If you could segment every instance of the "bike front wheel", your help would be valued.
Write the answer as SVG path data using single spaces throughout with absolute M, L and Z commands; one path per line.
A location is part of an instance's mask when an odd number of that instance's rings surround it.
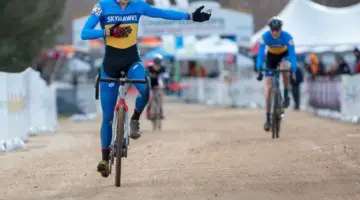
M 124 135 L 125 115 L 125 111 L 123 106 L 120 106 L 118 111 L 116 113 L 117 117 L 116 122 L 117 123 L 116 128 L 116 166 L 115 181 L 115 185 L 116 187 L 120 187 L 121 183 L 121 174 L 122 170 L 121 169 L 122 165 L 123 149 Z
M 273 140 L 275 138 L 279 138 L 280 126 L 280 112 L 281 107 L 280 103 L 281 103 L 280 91 L 278 90 L 273 90 L 272 97 L 272 117 L 271 122 L 272 136 Z

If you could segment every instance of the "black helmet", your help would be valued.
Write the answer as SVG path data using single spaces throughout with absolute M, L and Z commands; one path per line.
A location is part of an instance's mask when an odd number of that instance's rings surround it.
M 280 30 L 282 27 L 283 23 L 281 19 L 279 17 L 275 16 L 276 17 L 273 17 L 269 20 L 268 25 L 271 30 Z
M 153 64 L 157 64 L 160 65 L 162 63 L 163 57 L 162 56 L 158 54 L 159 55 L 156 55 L 153 62 L 155 63 Z

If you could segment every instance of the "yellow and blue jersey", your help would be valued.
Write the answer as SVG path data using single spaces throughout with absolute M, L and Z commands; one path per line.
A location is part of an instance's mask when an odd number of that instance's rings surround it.
M 266 31 L 262 36 L 260 40 L 260 43 L 257 57 L 256 68 L 257 70 L 261 69 L 262 63 L 263 65 L 263 61 L 266 45 L 268 48 L 268 53 L 276 55 L 282 55 L 286 53 L 287 51 L 289 60 L 291 62 L 291 66 L 294 71 L 296 71 L 296 57 L 294 44 L 292 36 L 287 32 L 285 31 L 281 31 L 280 37 L 276 39 L 273 38 L 270 31 Z
M 122 61 L 126 60 L 129 62 L 135 62 L 139 55 L 137 45 L 137 40 L 138 26 L 140 18 L 143 15 L 155 18 L 160 18 L 174 20 L 189 20 L 191 16 L 187 13 L 161 9 L 153 7 L 142 1 L 136 1 L 134 0 L 130 1 L 126 8 L 122 9 L 119 3 L 115 0 L 99 0 L 92 10 L 92 11 L 84 26 L 80 37 L 85 40 L 104 38 L 106 47 L 105 61 L 107 56 L 116 57 L 116 59 Z M 110 36 L 106 36 L 104 29 L 111 27 L 120 22 L 121 26 L 130 26 L 132 30 L 128 37 L 120 38 Z M 94 29 L 99 22 L 102 30 L 96 30 Z

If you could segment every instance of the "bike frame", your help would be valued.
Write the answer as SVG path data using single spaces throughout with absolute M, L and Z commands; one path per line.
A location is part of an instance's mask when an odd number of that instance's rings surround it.
M 274 81 L 274 87 L 275 89 L 279 89 L 280 85 L 279 83 L 280 73 L 276 73 L 275 72 L 274 77 L 273 83 Z
M 273 89 L 271 90 L 279 90 L 280 92 L 280 85 L 279 81 L 280 77 L 280 72 L 275 72 L 273 79 Z M 270 106 L 271 104 L 270 108 L 271 107 L 273 106 L 272 97 L 270 99 Z M 282 99 L 281 92 L 279 93 L 281 98 L 279 99 Z
M 113 122 L 115 122 L 117 119 L 117 111 L 119 110 L 120 106 L 123 106 L 125 114 L 125 121 L 124 138 L 126 142 L 126 146 L 130 145 L 129 144 L 129 130 L 128 111 L 128 107 L 126 103 L 126 90 L 125 83 L 120 83 L 119 89 L 118 98 L 116 105 L 114 109 L 114 115 Z M 112 140 L 111 145 L 115 144 L 117 134 L 116 133 L 116 123 L 115 123 L 112 124 L 113 128 L 112 135 Z
M 124 137 L 126 141 L 126 146 L 130 145 L 129 144 L 129 122 L 128 111 L 128 107 L 126 103 L 126 89 L 125 84 L 128 83 L 136 84 L 137 83 L 142 84 L 146 84 L 147 86 L 147 90 L 149 87 L 149 83 L 147 78 L 143 79 L 137 79 L 117 78 L 100 78 L 100 71 L 98 75 L 96 78 L 95 89 L 96 87 L 95 95 L 95 99 L 98 100 L 99 98 L 99 86 L 100 82 L 118 83 L 120 84 L 119 89 L 118 95 L 118 99 L 114 109 L 114 115 L 113 122 L 115 122 L 117 118 L 117 112 L 121 105 L 124 109 L 125 113 L 125 122 L 124 133 Z M 114 125 L 117 123 L 113 123 L 112 144 L 111 142 L 112 146 L 116 140 L 116 128 Z M 122 76 L 126 73 L 122 72 Z
M 270 71 L 274 72 L 273 83 L 273 89 L 271 90 L 280 90 L 280 83 L 279 81 L 281 72 L 289 72 L 289 70 L 275 69 L 270 69 L 266 68 L 261 70 L 262 71 Z M 270 98 L 270 103 L 272 108 L 272 98 Z M 280 93 L 281 98 L 282 100 L 281 91 Z
M 160 104 L 160 99 L 159 101 L 160 95 L 161 90 L 160 92 L 161 89 L 159 88 L 155 88 L 157 89 L 152 89 L 153 94 L 152 101 L 151 103 L 155 102 L 159 104 Z

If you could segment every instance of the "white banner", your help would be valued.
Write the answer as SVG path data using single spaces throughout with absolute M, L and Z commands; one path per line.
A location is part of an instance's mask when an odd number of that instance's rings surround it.
M 21 142 L 25 136 L 26 138 L 26 132 L 28 127 L 24 127 L 23 123 L 24 119 L 24 85 L 22 77 L 24 73 L 19 74 L 15 74 L 11 73 L 12 74 L 7 74 L 6 78 L 7 82 L 6 81 L 7 89 L 7 103 L 8 107 L 7 111 L 8 125 L 8 138 L 12 138 L 13 148 L 21 148 L 25 145 Z M 7 147 L 8 150 L 12 150 L 12 148 Z
M 198 85 L 196 79 L 197 78 L 185 78 L 181 80 L 181 84 L 185 86 L 185 88 L 182 92 L 182 96 L 181 96 L 183 100 L 193 102 L 199 102 L 198 95 Z
M 248 79 L 242 79 L 236 82 L 233 87 L 233 97 L 235 101 L 235 105 L 239 107 L 250 107 L 255 108 L 260 107 L 264 107 L 265 103 L 264 93 L 265 89 L 264 86 L 264 82 L 260 82 L 255 79 L 255 78 L 251 77 Z
M 204 83 L 204 98 L 202 102 L 203 103 L 207 105 L 216 105 L 220 104 L 220 102 L 218 98 L 219 94 L 219 88 L 218 83 L 220 82 L 216 79 L 214 79 L 208 78 Z
M 360 75 L 351 76 L 347 75 L 342 75 L 342 79 L 341 100 L 340 98 L 341 106 L 341 113 L 346 116 L 355 116 L 359 117 L 360 115 Z
M 29 84 L 29 97 L 30 99 L 29 104 L 30 114 L 31 112 L 30 121 L 30 125 L 31 135 L 35 134 L 41 130 L 44 129 L 46 118 L 45 106 L 43 100 L 46 96 L 45 91 L 45 81 L 41 79 L 39 73 L 32 71 L 31 72 Z
M 7 111 L 8 108 L 7 103 L 7 84 L 6 74 L 1 72 L 0 73 L 0 122 L 1 126 L 0 131 L 0 152 L 6 151 L 5 142 L 6 140 L 10 139 L 10 136 L 8 136 L 9 131 L 8 130 L 8 122 Z
M 55 130 L 57 124 L 56 99 L 55 90 L 51 87 L 47 86 L 44 80 L 40 77 L 39 73 L 31 69 L 28 69 L 21 73 L 0 73 L 0 121 L 1 125 L 0 134 L 0 151 L 11 151 L 15 149 L 21 149 L 25 147 L 23 142 L 26 142 L 30 133 L 37 134 L 46 131 L 46 132 Z
M 186 89 L 183 90 L 182 96 L 183 100 L 192 101 L 209 105 L 231 106 L 246 107 L 260 107 L 264 106 L 264 82 L 259 82 L 254 78 L 244 79 L 231 83 L 226 82 L 219 79 L 213 78 L 185 78 L 181 80 L 181 84 L 185 86 Z

